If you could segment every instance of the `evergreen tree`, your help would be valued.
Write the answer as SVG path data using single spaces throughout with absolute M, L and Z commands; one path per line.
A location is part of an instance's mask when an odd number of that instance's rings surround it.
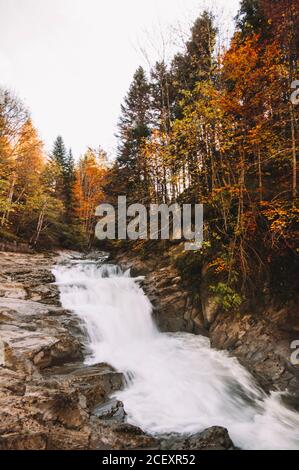
M 264 13 L 261 0 L 242 0 L 238 14 L 236 18 L 237 26 L 241 33 L 241 38 L 243 39 L 249 35 L 254 33 L 263 31 L 263 34 L 265 34 L 267 29 L 267 22 Z
M 69 223 L 71 222 L 74 216 L 74 202 L 73 191 L 75 180 L 75 163 L 71 148 L 69 150 L 65 162 L 63 174 L 64 180 L 65 199 L 66 205 L 66 215 Z
M 58 172 L 56 183 L 56 196 L 63 201 L 65 208 L 65 217 L 67 222 L 70 223 L 74 212 L 73 205 L 73 188 L 75 180 L 75 164 L 71 149 L 67 152 L 64 142 L 61 136 L 58 136 L 54 143 L 53 150 L 51 155 L 51 159 L 55 165 L 57 165 L 59 171 Z
M 135 73 L 129 91 L 121 108 L 122 113 L 118 124 L 120 145 L 119 143 L 117 165 L 121 174 L 123 192 L 127 195 L 130 187 L 130 193 L 133 199 L 140 200 L 146 198 L 145 189 L 147 186 L 147 175 L 146 162 L 142 161 L 141 150 L 145 138 L 150 135 L 150 87 L 143 68 L 139 67 Z
M 181 115 L 180 102 L 186 95 L 185 91 L 192 91 L 198 83 L 211 78 L 214 67 L 214 63 L 213 54 L 216 42 L 217 29 L 214 25 L 214 16 L 209 12 L 205 11 L 195 22 L 191 30 L 191 38 L 186 44 L 186 49 L 184 54 L 177 54 L 174 58 L 172 64 L 172 71 L 174 78 L 174 82 L 176 86 L 177 103 L 176 107 L 178 118 Z
M 63 201 L 65 205 L 65 197 L 64 178 L 66 159 L 67 155 L 65 146 L 62 137 L 58 136 L 54 143 L 52 152 L 50 156 L 50 159 L 57 169 L 55 183 L 54 182 L 55 197 L 59 198 Z
M 54 143 L 52 152 L 51 157 L 62 169 L 64 169 L 67 161 L 67 152 L 65 146 L 65 145 L 61 136 L 58 136 L 55 141 Z
M 183 179 L 185 180 L 186 169 L 189 176 L 188 186 L 189 190 L 188 197 L 197 200 L 201 190 L 211 188 L 213 184 L 213 165 L 215 146 L 213 146 L 204 121 L 204 113 L 208 106 L 206 98 L 206 89 L 217 81 L 216 64 L 214 53 L 216 42 L 217 29 L 214 24 L 214 17 L 211 12 L 204 11 L 196 20 L 191 30 L 191 36 L 186 45 L 185 53 L 176 55 L 172 63 L 172 72 L 176 89 L 176 105 L 175 105 L 177 121 L 175 126 L 182 143 L 184 155 L 188 147 L 187 161 L 183 165 Z M 204 103 L 202 115 L 198 114 L 199 102 Z M 204 182 L 198 177 L 201 172 L 205 173 Z M 176 141 L 174 151 L 178 153 Z M 193 120 L 189 119 L 193 114 Z
M 171 126 L 171 122 L 174 117 L 173 110 L 174 100 L 175 96 L 174 95 L 173 78 L 164 61 L 160 62 L 157 62 L 151 71 L 150 77 L 151 79 L 150 85 L 151 95 L 151 116 L 154 126 L 164 132 L 168 133 Z

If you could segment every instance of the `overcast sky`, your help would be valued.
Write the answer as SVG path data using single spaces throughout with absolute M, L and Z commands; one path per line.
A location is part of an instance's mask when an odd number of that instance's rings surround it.
M 141 49 L 145 47 L 150 63 L 162 57 L 160 51 L 163 37 L 166 44 L 164 56 L 167 60 L 175 49 L 179 47 L 183 34 L 205 5 L 213 4 L 219 12 L 224 33 L 226 35 L 228 20 L 234 17 L 238 8 L 239 0 L 182 0 L 0 0 L 0 83 L 16 92 L 30 109 L 34 122 L 46 144 L 46 150 L 51 149 L 52 143 L 58 133 L 62 135 L 67 146 L 71 146 L 76 157 L 89 146 L 96 147 L 100 145 L 110 153 L 114 154 L 116 125 L 120 109 L 120 104 L 128 88 L 134 72 L 138 65 L 147 66 L 147 60 Z

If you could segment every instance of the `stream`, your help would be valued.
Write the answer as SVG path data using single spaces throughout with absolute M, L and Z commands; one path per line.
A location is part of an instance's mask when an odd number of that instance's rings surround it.
M 84 259 L 78 255 L 64 255 L 62 260 L 53 270 L 60 292 L 62 306 L 80 317 L 86 327 L 90 354 L 85 358 L 88 364 L 106 362 L 125 375 L 125 388 L 115 393 L 115 397 L 124 403 L 128 422 L 140 427 L 146 432 L 154 435 L 168 433 L 193 434 L 211 426 L 222 426 L 227 428 L 235 445 L 243 449 L 299 449 L 299 414 L 285 405 L 280 392 L 272 392 L 269 396 L 258 386 L 249 372 L 225 352 L 211 349 L 208 338 L 187 333 L 160 333 L 153 320 L 151 303 L 139 285 L 141 278 L 132 278 L 129 271 L 122 271 L 120 267 L 105 262 L 105 257 L 101 260 Z

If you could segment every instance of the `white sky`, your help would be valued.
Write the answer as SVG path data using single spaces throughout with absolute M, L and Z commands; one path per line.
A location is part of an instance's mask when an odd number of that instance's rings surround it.
M 121 103 L 130 83 L 135 69 L 140 65 L 147 67 L 147 61 L 140 48 L 146 48 L 151 63 L 163 57 L 158 53 L 164 37 L 166 44 L 164 58 L 168 59 L 181 41 L 181 31 L 188 31 L 188 27 L 206 5 L 213 5 L 220 14 L 221 26 L 226 36 L 229 21 L 237 12 L 239 0 L 41 0 L 0 0 L 0 83 L 16 92 L 30 109 L 34 122 L 46 144 L 46 150 L 51 149 L 54 140 L 58 134 L 62 135 L 67 146 L 72 146 L 75 156 L 84 152 L 87 146 L 96 147 L 100 145 L 110 153 L 114 153 L 116 141 L 114 136 Z

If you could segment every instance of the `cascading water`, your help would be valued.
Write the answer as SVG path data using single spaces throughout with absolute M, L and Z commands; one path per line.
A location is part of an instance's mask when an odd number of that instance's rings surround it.
M 138 284 L 138 279 L 131 278 L 128 271 L 124 272 L 117 266 L 71 258 L 56 266 L 54 272 L 60 291 L 62 305 L 79 316 L 85 323 L 89 338 L 89 345 L 92 355 L 87 359 L 87 363 L 107 362 L 126 375 L 126 387 L 114 395 L 123 402 L 130 422 L 153 434 L 172 432 L 186 434 L 194 433 L 214 425 L 227 427 L 234 444 L 244 449 L 299 449 L 299 414 L 284 405 L 280 393 L 274 391 L 269 397 L 258 387 L 250 374 L 233 358 L 226 353 L 211 349 L 208 338 L 185 333 L 167 334 L 158 331 L 152 319 L 150 302 Z

